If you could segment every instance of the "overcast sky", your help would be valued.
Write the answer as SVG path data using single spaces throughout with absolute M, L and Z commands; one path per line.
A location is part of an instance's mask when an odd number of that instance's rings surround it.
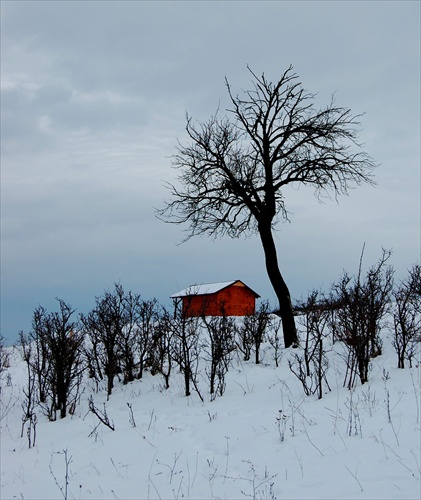
M 229 107 L 223 78 L 229 79 L 235 92 L 250 88 L 250 77 L 246 65 L 275 82 L 291 63 L 307 91 L 318 92 L 318 101 L 323 107 L 336 92 L 336 103 L 363 115 L 360 139 L 378 166 L 375 173 L 377 187 L 360 187 L 348 197 L 320 204 L 309 190 L 289 191 L 285 194 L 292 223 L 279 225 L 276 237 L 281 268 L 295 298 L 315 288 L 328 289 L 344 270 L 355 273 L 364 242 L 367 267 L 378 259 L 382 247 L 393 250 L 392 262 L 400 279 L 420 257 L 420 1 L 201 2 L 1 1 L 1 327 L 3 335 L 13 339 L 19 330 L 29 331 L 33 310 L 40 304 L 51 310 L 56 309 L 55 296 L 64 299 L 80 312 L 89 312 L 97 296 L 117 282 L 146 299 L 155 297 L 168 306 L 170 295 L 191 284 L 241 279 L 273 305 L 277 305 L 265 271 L 263 254 L 257 237 L 239 240 L 198 238 L 178 246 L 185 235 L 180 227 L 157 221 L 154 211 L 168 195 L 163 182 L 176 180 L 170 159 L 178 140 L 185 143 L 185 111 L 198 120 L 205 120 L 218 108 Z

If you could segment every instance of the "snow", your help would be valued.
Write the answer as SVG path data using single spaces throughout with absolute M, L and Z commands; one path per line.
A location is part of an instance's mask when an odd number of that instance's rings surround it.
M 231 281 L 221 282 L 217 283 L 203 284 L 198 284 L 192 285 L 172 295 L 171 298 L 179 298 L 187 296 L 198 295 L 202 295 L 213 294 L 233 284 L 239 280 L 233 280 Z
M 182 376 L 174 368 L 169 390 L 165 390 L 162 377 L 146 372 L 143 378 L 127 385 L 117 382 L 108 402 L 104 387 L 97 394 L 91 381 L 85 380 L 85 389 L 75 415 L 51 422 L 37 409 L 36 445 L 29 449 L 26 434 L 21 439 L 22 389 L 25 385 L 26 371 L 17 348 L 11 349 L 11 365 L 2 377 L 1 399 L 1 499 L 167 499 L 180 498 L 203 499 L 215 498 L 228 499 L 416 499 L 420 498 L 420 389 L 421 373 L 419 360 L 413 368 L 397 369 L 397 358 L 386 332 L 383 332 L 383 354 L 372 360 L 369 382 L 350 391 L 343 387 L 345 368 L 342 345 L 336 342 L 332 347 L 328 377 L 331 390 L 321 400 L 303 394 L 302 386 L 289 369 L 288 360 L 297 350 L 283 349 L 279 367 L 275 368 L 272 347 L 264 343 L 262 350 L 263 362 L 258 365 L 235 358 L 226 379 L 226 393 L 212 401 L 206 391 L 207 381 L 202 369 L 200 381 L 204 402 L 194 393 L 189 397 L 184 397 Z M 88 399 L 92 394 L 98 409 L 106 405 L 107 413 L 115 426 L 115 432 L 103 425 L 88 409 Z M 128 402 L 132 407 L 135 425 L 131 424 Z M 66 455 L 68 468 L 68 482 L 66 495 Z

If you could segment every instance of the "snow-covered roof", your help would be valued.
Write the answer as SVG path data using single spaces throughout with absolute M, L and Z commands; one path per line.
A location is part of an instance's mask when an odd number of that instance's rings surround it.
M 188 296 L 199 295 L 207 295 L 216 293 L 225 288 L 232 285 L 238 282 L 245 284 L 239 280 L 233 280 L 224 282 L 205 284 L 198 284 L 192 285 L 170 296 L 170 298 L 180 298 Z M 257 293 L 256 295 L 258 298 L 259 296 Z

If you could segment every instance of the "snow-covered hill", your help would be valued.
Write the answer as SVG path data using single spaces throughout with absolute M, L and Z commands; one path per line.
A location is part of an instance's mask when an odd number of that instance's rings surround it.
M 88 379 L 75 415 L 51 423 L 37 409 L 36 445 L 29 449 L 26 433 L 21 437 L 22 419 L 21 399 L 27 371 L 17 348 L 11 349 L 11 366 L 2 376 L 1 399 L 1 499 L 177 499 L 240 498 L 271 499 L 420 499 L 420 382 L 421 376 L 419 360 L 414 368 L 397 369 L 397 358 L 389 340 L 385 335 L 383 354 L 372 360 L 368 384 L 359 385 L 351 392 L 343 387 L 345 365 L 341 343 L 335 343 L 330 354 L 329 382 L 331 389 L 320 401 L 314 396 L 304 396 L 301 384 L 288 368 L 288 360 L 297 350 L 283 350 L 279 368 L 275 368 L 272 347 L 265 343 L 262 350 L 263 363 L 243 362 L 238 355 L 226 377 L 227 387 L 224 395 L 211 402 L 203 373 L 200 381 L 205 403 L 194 393 L 189 397 L 184 397 L 182 376 L 174 371 L 167 391 L 160 376 L 146 372 L 142 379 L 126 385 L 118 382 L 108 402 L 104 389 L 97 393 Z M 114 431 L 102 424 L 88 408 L 88 399 L 92 394 L 97 408 L 105 409 L 115 427 Z

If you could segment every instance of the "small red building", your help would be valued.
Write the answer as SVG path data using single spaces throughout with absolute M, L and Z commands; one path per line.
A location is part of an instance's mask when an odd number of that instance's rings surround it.
M 239 280 L 208 284 L 193 285 L 171 296 L 175 301 L 182 300 L 182 312 L 185 317 L 216 316 L 243 316 L 255 313 L 255 299 L 261 297 L 241 281 Z

